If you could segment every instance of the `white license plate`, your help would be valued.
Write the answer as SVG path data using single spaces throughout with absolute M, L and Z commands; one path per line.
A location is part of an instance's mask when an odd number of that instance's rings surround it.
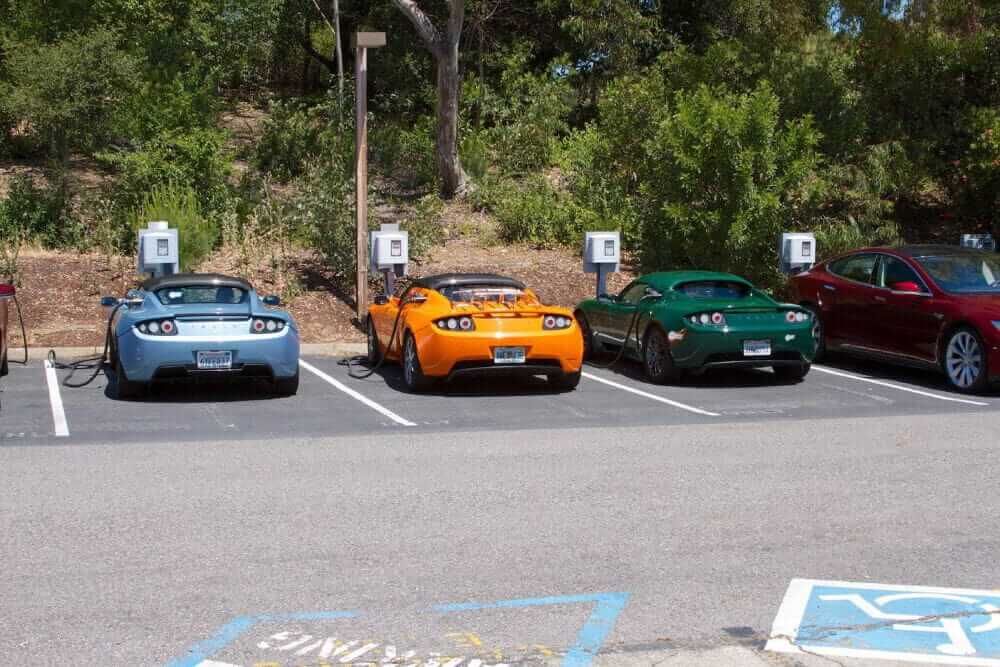
M 526 359 L 525 348 L 521 347 L 499 347 L 494 349 L 494 360 L 495 364 L 524 364 Z
M 743 352 L 744 356 L 771 356 L 771 344 L 770 340 L 747 340 L 743 342 Z
M 197 354 L 197 368 L 200 370 L 224 370 L 232 368 L 232 351 L 199 351 Z

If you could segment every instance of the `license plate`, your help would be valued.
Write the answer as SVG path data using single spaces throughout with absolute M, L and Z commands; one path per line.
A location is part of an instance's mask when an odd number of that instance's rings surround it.
M 232 368 L 232 352 L 228 351 L 199 351 L 197 354 L 197 368 L 200 370 L 224 370 Z
M 499 347 L 494 349 L 494 360 L 495 364 L 524 364 L 526 356 L 524 347 Z
M 743 352 L 744 356 L 771 356 L 771 344 L 770 340 L 748 340 L 743 342 Z

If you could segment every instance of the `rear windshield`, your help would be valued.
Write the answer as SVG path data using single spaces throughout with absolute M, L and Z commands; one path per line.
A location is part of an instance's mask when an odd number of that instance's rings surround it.
M 163 288 L 155 292 L 158 299 L 165 305 L 206 304 L 238 304 L 245 303 L 247 298 L 247 291 L 241 288 L 225 286 L 186 286 L 182 287 Z
M 751 288 L 743 283 L 728 281 L 698 281 L 681 284 L 674 289 L 690 298 L 701 299 L 740 299 L 748 297 L 751 293 Z
M 483 285 L 481 286 L 447 286 L 440 289 L 441 294 L 453 302 L 481 302 L 485 301 L 504 302 L 514 302 L 524 296 L 524 290 L 507 286 L 495 286 Z
M 933 278 L 938 285 L 946 291 L 960 293 L 1000 293 L 1000 259 L 995 255 L 983 253 L 984 254 L 943 254 L 931 256 L 914 257 Z

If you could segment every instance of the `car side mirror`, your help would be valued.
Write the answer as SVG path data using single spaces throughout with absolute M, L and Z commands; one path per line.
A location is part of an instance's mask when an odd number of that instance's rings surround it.
M 374 304 L 379 306 L 384 305 L 388 303 L 389 299 L 385 294 L 377 294 L 374 299 Z
M 922 289 L 917 283 L 910 281 L 903 281 L 899 282 L 893 283 L 890 286 L 891 290 L 895 292 L 916 293 L 922 293 Z
M 428 299 L 425 294 L 414 294 L 414 295 L 407 297 L 405 301 L 406 304 L 420 304 L 425 303 Z
M 604 293 L 598 296 L 598 301 L 612 302 L 612 303 L 617 301 L 617 296 Z
M 126 294 L 125 300 L 129 306 L 137 306 L 142 304 L 144 300 L 142 294 L 139 290 L 133 289 L 129 289 Z
M 281 304 L 281 300 L 279 296 L 275 295 L 267 295 L 261 300 L 265 305 L 273 307 L 280 306 Z
M 657 299 L 662 298 L 663 294 L 656 290 L 651 288 L 647 288 L 644 295 L 647 298 L 653 299 Z
M 116 306 L 119 302 L 117 298 L 110 296 L 105 296 L 100 299 L 101 307 L 112 307 Z

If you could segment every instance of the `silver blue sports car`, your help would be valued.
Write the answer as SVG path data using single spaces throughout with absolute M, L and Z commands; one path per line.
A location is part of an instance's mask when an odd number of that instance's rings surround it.
M 103 298 L 101 304 L 114 309 L 109 325 L 109 359 L 116 381 L 109 386 L 113 398 L 125 398 L 137 394 L 154 380 L 202 376 L 223 377 L 259 377 L 272 379 L 277 394 L 290 395 L 297 393 L 299 378 L 299 331 L 290 313 L 275 308 L 281 304 L 277 296 L 259 297 L 251 285 L 242 279 L 213 274 L 178 274 L 147 280 L 139 289 L 130 291 L 125 299 Z

